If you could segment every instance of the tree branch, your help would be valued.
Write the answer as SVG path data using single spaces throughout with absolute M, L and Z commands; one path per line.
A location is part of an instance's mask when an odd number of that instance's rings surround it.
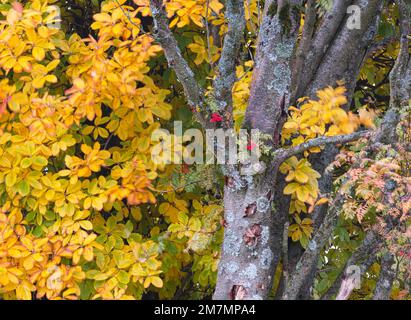
M 382 39 L 382 40 L 374 42 L 367 50 L 364 60 L 366 60 L 370 58 L 377 52 L 385 48 L 389 45 L 396 41 L 398 41 L 398 37 L 397 35 L 393 35 Z
M 284 284 L 284 288 L 288 286 L 289 278 L 289 272 L 288 253 L 288 235 L 289 225 L 289 221 L 287 220 L 284 225 L 283 236 L 283 245 L 282 252 L 283 250 L 282 260 Z
M 187 62 L 182 55 L 181 51 L 178 46 L 178 44 L 169 27 L 169 24 L 163 4 L 162 0 L 150 0 L 150 6 L 152 15 L 154 22 L 154 37 L 159 43 L 164 50 L 166 58 L 170 67 L 173 68 L 176 73 L 178 79 L 182 85 L 189 105 L 192 109 L 198 120 L 205 128 L 206 124 L 202 111 L 197 111 L 197 107 L 204 111 L 203 104 L 203 90 L 195 79 L 194 74 Z
M 274 160 L 276 163 L 280 163 L 293 156 L 301 153 L 311 148 L 316 147 L 322 146 L 330 144 L 342 144 L 350 142 L 355 141 L 361 138 L 367 137 L 373 132 L 369 131 L 360 131 L 349 134 L 345 135 L 341 135 L 328 137 L 324 136 L 313 139 L 303 143 L 297 146 L 287 149 L 282 148 L 277 150 L 275 153 Z
M 400 104 L 404 101 L 409 101 L 411 94 L 411 70 L 410 68 L 411 60 L 409 48 L 409 36 L 411 32 L 411 14 L 409 5 L 403 0 L 397 0 L 399 11 L 399 21 L 401 33 L 400 42 L 400 49 L 394 66 L 390 74 L 391 96 L 392 96 L 391 107 L 393 103 L 396 104 Z
M 279 136 L 282 125 L 282 121 L 286 115 L 285 111 L 285 107 L 289 105 L 292 73 L 291 75 L 291 64 L 294 58 L 300 21 L 300 10 L 301 0 L 286 0 L 279 2 L 272 0 L 266 0 L 264 6 L 264 10 L 262 22 L 259 32 L 255 60 L 255 64 L 250 91 L 250 97 L 246 111 L 243 127 L 257 129 L 274 137 L 273 144 L 278 144 Z
M 369 267 L 373 264 L 376 259 L 376 254 L 379 248 L 379 243 L 381 242 L 381 238 L 378 233 L 372 230 L 369 230 L 366 235 L 363 241 L 356 251 L 351 255 L 346 264 L 342 273 L 338 276 L 330 290 L 327 293 L 324 298 L 328 299 L 332 295 L 338 290 L 337 298 L 336 299 L 340 300 L 344 300 L 348 299 L 351 293 L 354 288 L 352 285 L 353 281 L 352 276 L 354 275 L 350 275 L 348 271 L 350 266 L 359 266 L 362 275 L 366 272 Z
M 400 15 L 399 16 L 399 21 L 401 33 L 400 38 L 400 50 L 393 68 L 390 73 L 390 100 L 389 109 L 385 115 L 378 131 L 372 140 L 384 143 L 390 143 L 396 140 L 396 131 L 392 129 L 395 128 L 399 120 L 399 113 L 403 103 L 407 103 L 410 98 L 411 100 L 411 59 L 409 51 L 409 41 L 408 37 L 410 33 L 410 24 L 411 14 L 408 5 L 402 0 L 397 0 Z
M 377 283 L 374 293 L 373 300 L 387 300 L 389 299 L 395 274 L 394 270 L 392 270 L 393 262 L 394 264 L 394 259 L 392 254 L 388 252 L 382 257 L 381 262 L 380 274 Z
M 285 290 L 283 297 L 284 300 L 293 300 L 297 299 L 299 293 L 304 283 L 304 281 L 308 275 L 312 270 L 313 265 L 317 263 L 319 255 L 326 242 L 332 234 L 337 221 L 338 215 L 344 202 L 344 194 L 338 193 L 333 202 L 328 213 L 319 229 L 310 242 L 307 249 L 303 254 L 296 267 L 294 272 L 290 278 L 289 285 Z
M 327 19 L 324 23 L 328 26 L 332 26 L 332 30 L 324 26 L 324 35 L 321 36 L 321 26 L 313 42 L 313 48 L 310 52 L 307 58 L 313 64 L 307 64 L 304 69 L 303 82 L 301 86 L 301 91 L 298 96 L 313 96 L 316 91 L 328 85 L 333 85 L 339 80 L 345 80 L 349 99 L 349 102 L 355 86 L 357 76 L 363 62 L 368 47 L 374 38 L 377 31 L 380 13 L 382 9 L 383 0 L 357 0 L 353 1 L 339 0 L 335 2 L 334 8 L 339 10 L 332 9 Z M 361 24 L 360 28 L 351 28 L 348 24 L 347 6 L 351 3 L 359 7 L 361 14 Z
M 314 30 L 315 29 L 316 15 L 315 0 L 308 0 L 306 5 L 304 23 L 301 40 L 297 49 L 296 58 L 293 69 L 293 78 L 292 85 L 293 89 L 290 101 L 292 104 L 294 101 L 297 97 L 297 93 L 299 89 L 303 69 L 306 62 L 306 56 L 311 44 Z
M 301 81 L 297 93 L 297 97 L 301 96 L 312 79 L 315 74 L 315 71 L 320 64 L 323 57 L 326 53 L 338 31 L 346 13 L 346 8 L 353 0 L 335 0 L 331 9 L 325 16 L 323 21 L 313 39 L 311 47 L 307 57 L 307 63 L 305 67 L 305 71 L 301 78 Z
M 214 83 L 215 97 L 220 106 L 220 110 L 225 110 L 232 114 L 232 88 L 236 80 L 236 63 L 239 52 L 245 24 L 244 9 L 244 4 L 242 0 L 227 0 L 225 3 L 226 7 L 225 14 L 225 18 L 228 22 L 228 30 L 224 38 L 222 51 L 218 66 L 218 74 Z

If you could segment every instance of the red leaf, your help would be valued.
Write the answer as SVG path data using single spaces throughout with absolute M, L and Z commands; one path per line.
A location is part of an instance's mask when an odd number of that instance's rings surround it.
M 186 164 L 182 164 L 181 167 L 181 173 L 186 174 L 188 174 L 190 170 L 188 165 Z
M 234 185 L 234 179 L 231 177 L 225 176 L 225 185 L 230 188 L 232 188 Z
M 6 112 L 6 107 L 8 102 L 10 98 L 11 97 L 6 97 L 2 102 L 1 100 L 0 107 L 0 115 Z
M 246 207 L 244 217 L 249 217 L 255 214 L 257 205 L 256 206 L 256 202 L 250 204 Z
M 22 4 L 18 2 L 14 2 L 12 5 L 13 9 L 20 14 L 24 13 L 23 12 L 23 6 Z
M 243 237 L 244 242 L 249 246 L 253 246 L 256 245 L 257 242 L 261 235 L 262 228 L 261 227 L 259 224 L 255 224 L 246 230 L 246 231 Z
M 230 295 L 230 299 L 233 300 L 244 300 L 245 297 L 247 293 L 246 289 L 241 285 L 234 285 L 231 290 Z
M 223 118 L 217 113 L 213 113 L 211 116 L 211 118 L 210 122 L 212 123 L 221 122 Z
M 255 143 L 251 142 L 247 145 L 247 150 L 250 151 L 252 151 L 257 145 Z

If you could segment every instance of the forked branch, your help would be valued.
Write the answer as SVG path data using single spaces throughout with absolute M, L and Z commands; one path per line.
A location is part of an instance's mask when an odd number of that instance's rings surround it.
M 173 68 L 176 73 L 178 79 L 182 85 L 189 105 L 192 109 L 200 123 L 202 123 L 204 127 L 206 123 L 203 116 L 200 111 L 196 110 L 198 106 L 203 111 L 203 91 L 195 78 L 194 73 L 189 66 L 187 62 L 182 55 L 181 51 L 176 40 L 169 27 L 169 23 L 162 0 L 150 0 L 150 6 L 152 15 L 154 22 L 154 36 L 164 50 L 166 58 L 170 67 Z
M 287 149 L 283 148 L 279 149 L 275 152 L 274 162 L 280 163 L 293 156 L 301 153 L 314 147 L 324 146 L 330 144 L 343 144 L 361 139 L 367 137 L 371 135 L 372 131 L 360 131 L 349 134 L 333 136 L 328 137 L 324 136 L 313 139 L 291 148 Z
M 227 110 L 230 114 L 232 111 L 232 88 L 236 80 L 236 70 L 237 60 L 240 49 L 243 32 L 245 27 L 244 8 L 244 4 L 243 0 L 227 0 L 225 3 L 226 7 L 225 14 L 225 18 L 228 22 L 228 30 L 224 38 L 221 56 L 218 65 L 218 74 L 214 83 L 215 96 L 217 101 L 220 105 L 220 110 Z

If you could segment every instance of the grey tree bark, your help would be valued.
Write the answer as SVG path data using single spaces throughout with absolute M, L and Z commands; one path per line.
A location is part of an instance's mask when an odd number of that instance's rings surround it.
M 388 300 L 390 295 L 393 282 L 395 274 L 394 270 L 392 268 L 394 261 L 392 254 L 387 253 L 381 258 L 380 273 L 374 293 L 373 300 Z

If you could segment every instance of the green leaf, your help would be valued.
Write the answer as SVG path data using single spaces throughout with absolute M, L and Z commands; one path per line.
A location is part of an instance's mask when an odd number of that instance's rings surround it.
M 56 216 L 55 212 L 51 210 L 47 210 L 45 214 L 45 216 L 44 214 L 46 220 L 51 221 L 55 220 Z
M 43 231 L 41 227 L 42 226 L 39 226 L 35 227 L 35 228 L 32 233 L 35 237 L 41 237 L 43 235 Z
M 309 239 L 303 232 L 300 238 L 300 244 L 301 244 L 303 248 L 307 248 L 309 241 Z
M 189 225 L 189 229 L 196 232 L 199 231 L 200 231 L 201 227 L 201 222 L 198 218 L 192 217 L 191 219 L 190 217 Z
M 328 281 L 327 278 L 323 278 L 318 284 L 316 289 L 321 293 L 322 292 L 326 289 L 327 289 L 328 285 Z
M 25 169 L 31 166 L 32 162 L 32 159 L 30 158 L 24 158 L 21 162 L 21 168 Z
M 37 156 L 33 158 L 33 164 L 37 166 L 42 167 L 46 166 L 48 164 L 48 160 L 45 157 L 41 156 Z
M 26 221 L 29 222 L 33 221 L 36 215 L 36 212 L 32 211 L 28 213 L 25 218 Z
M 83 300 L 87 300 L 90 298 L 93 288 L 93 281 L 87 280 L 80 282 L 80 299 Z
M 9 4 L 0 4 L 0 11 L 7 11 L 11 9 L 11 5 Z
M 130 280 L 130 276 L 129 275 L 126 271 L 122 270 L 117 274 L 117 278 L 119 282 L 124 284 L 128 284 Z
M 185 213 L 181 212 L 178 215 L 178 219 L 181 224 L 186 225 L 187 225 L 189 219 L 188 217 Z
M 30 187 L 27 181 L 23 180 L 18 184 L 17 189 L 20 194 L 20 195 L 25 196 L 30 193 Z

